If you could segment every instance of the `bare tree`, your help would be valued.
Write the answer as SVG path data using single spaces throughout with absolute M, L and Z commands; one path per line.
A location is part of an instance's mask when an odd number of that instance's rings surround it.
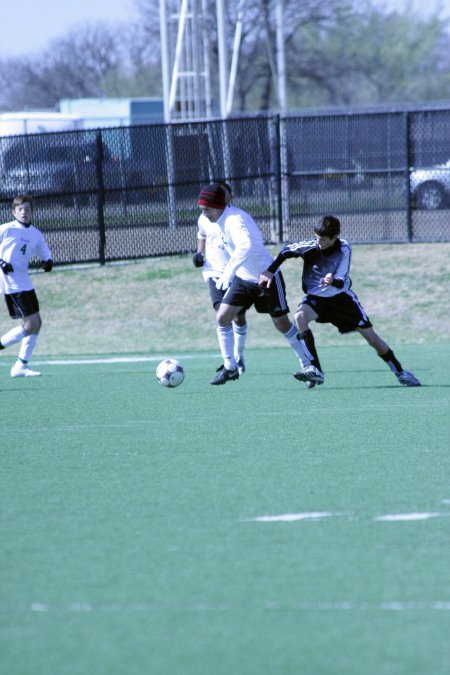
M 398 101 L 422 101 L 441 98 L 450 85 L 450 50 L 447 23 L 437 14 L 426 19 L 419 15 L 391 12 L 369 0 L 284 0 L 284 32 L 288 108 L 298 107 Z M 159 0 L 135 0 L 139 21 L 121 24 L 82 24 L 51 44 L 48 49 L 35 56 L 7 59 L 0 64 L 0 106 L 6 110 L 30 108 L 56 108 L 60 99 L 96 96 L 161 96 Z M 234 100 L 234 111 L 265 110 L 277 107 L 277 73 L 275 17 L 277 0 L 245 0 L 244 18 Z M 213 97 L 219 101 L 218 54 L 216 0 L 206 0 L 205 27 L 210 37 L 210 56 Z M 239 0 L 228 0 L 225 4 L 226 20 L 225 39 L 231 52 Z M 175 28 L 181 0 L 166 0 L 168 17 Z M 170 34 L 172 50 L 176 35 Z
M 142 81 L 137 87 L 142 86 L 141 96 L 149 93 L 144 90 L 144 71 L 151 70 L 152 58 L 152 50 L 143 33 L 134 25 L 115 25 L 100 23 L 85 23 L 76 27 L 63 37 L 52 42 L 48 49 L 34 57 L 22 57 L 4 61 L 1 68 L 0 83 L 3 93 L 3 109 L 42 108 L 55 108 L 61 98 L 74 98 L 113 95 L 118 96 L 123 95 L 124 88 L 131 90 L 136 89 L 136 78 Z M 157 83 L 153 72 L 152 83 Z

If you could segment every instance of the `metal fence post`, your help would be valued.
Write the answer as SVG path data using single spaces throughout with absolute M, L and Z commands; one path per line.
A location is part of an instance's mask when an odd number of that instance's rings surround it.
M 405 184 L 406 205 L 407 237 L 409 242 L 412 242 L 413 236 L 412 221 L 411 198 L 410 169 L 411 168 L 412 156 L 410 136 L 410 127 L 411 123 L 410 114 L 407 110 L 405 113 L 405 132 L 406 154 Z
M 102 135 L 101 131 L 99 128 L 96 133 L 96 145 L 97 149 L 96 158 L 97 195 L 97 215 L 99 234 L 99 261 L 101 265 L 105 264 L 106 233 L 104 213 L 105 195 L 103 175 L 103 165 L 104 157 Z
M 276 243 L 280 243 L 284 241 L 283 204 L 282 177 L 283 170 L 282 165 L 281 136 L 280 130 L 281 122 L 281 116 L 278 114 L 273 117 L 273 124 L 275 131 L 275 146 L 276 150 L 275 154 L 276 160 L 276 205 L 277 203 L 276 216 L 278 221 L 277 236 Z

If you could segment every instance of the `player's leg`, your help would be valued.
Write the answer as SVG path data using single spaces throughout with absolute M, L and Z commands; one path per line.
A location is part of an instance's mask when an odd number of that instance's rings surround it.
M 275 327 L 285 338 L 297 356 L 301 365 L 303 366 L 308 364 L 308 358 L 300 342 L 297 328 L 292 322 L 287 314 L 281 315 L 271 315 L 271 318 Z
M 32 370 L 27 366 L 29 361 L 35 348 L 42 323 L 39 312 L 25 318 L 24 325 L 25 335 L 21 342 L 18 358 L 11 370 L 11 377 L 22 377 L 39 376 L 42 374 L 38 371 Z
M 387 344 L 374 330 L 372 326 L 365 328 L 356 328 L 357 331 L 377 353 L 380 358 L 385 362 L 396 376 L 401 384 L 405 386 L 420 386 L 420 383 L 411 371 L 404 370 L 394 353 Z
M 239 372 L 240 375 L 245 372 L 245 366 L 244 353 L 246 342 L 248 328 L 246 318 L 246 314 L 243 308 L 235 317 L 233 321 L 234 347 L 234 354 Z
M 218 385 L 223 384 L 229 380 L 239 379 L 239 373 L 234 352 L 234 344 L 233 321 L 243 307 L 227 304 L 222 302 L 219 307 L 216 315 L 217 319 L 217 333 L 219 344 L 224 366 L 211 381 L 211 384 Z
M 262 289 L 258 287 L 257 295 L 254 302 L 256 310 L 261 313 L 269 313 L 276 329 L 281 332 L 296 355 L 302 367 L 309 362 L 299 338 L 297 329 L 288 316 L 289 308 L 287 303 L 285 281 L 280 271 L 274 275 L 272 283 L 269 288 Z
M 307 357 L 307 362 L 304 366 L 295 376 L 299 379 L 305 381 L 315 381 L 319 384 L 323 383 L 324 379 L 322 368 L 320 362 L 316 348 L 314 336 L 308 325 L 319 317 L 317 313 L 307 302 L 302 302 L 297 309 L 294 315 L 294 320 L 298 330 L 299 341 Z
M 11 370 L 11 377 L 33 376 L 37 376 L 41 374 L 28 368 L 28 362 L 36 345 L 37 339 L 42 323 L 39 311 L 39 304 L 34 290 L 4 296 L 11 319 L 22 319 L 23 323 L 19 326 L 12 329 L 0 337 L 0 349 L 8 347 L 16 343 L 21 342 L 21 346 L 18 358 Z
M 210 277 L 207 281 L 208 286 L 211 299 L 217 321 L 217 313 L 219 309 L 221 303 L 225 294 L 224 290 L 216 288 L 216 278 Z M 217 373 L 223 369 L 224 365 L 222 362 L 221 364 L 216 370 Z

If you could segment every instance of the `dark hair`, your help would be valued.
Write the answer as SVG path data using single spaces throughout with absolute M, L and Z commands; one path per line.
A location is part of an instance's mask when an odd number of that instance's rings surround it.
M 232 189 L 230 185 L 223 179 L 219 179 L 215 182 L 222 187 L 225 193 L 226 204 L 227 203 L 228 205 L 231 201 L 232 197 Z
M 12 204 L 12 210 L 14 211 L 16 207 L 20 206 L 25 203 L 29 203 L 31 207 L 32 211 L 33 209 L 33 199 L 31 195 L 24 194 L 22 195 L 18 195 L 13 199 Z
M 317 235 L 332 238 L 340 234 L 340 223 L 339 219 L 331 215 L 327 215 L 322 218 L 320 223 L 316 227 L 315 225 L 314 231 Z

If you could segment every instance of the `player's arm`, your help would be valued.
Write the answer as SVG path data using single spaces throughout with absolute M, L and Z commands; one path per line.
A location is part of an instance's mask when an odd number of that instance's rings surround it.
M 53 266 L 52 254 L 41 232 L 38 231 L 38 240 L 36 250 L 37 255 L 41 258 L 41 267 L 45 272 L 49 272 L 52 270 Z
M 346 281 L 349 277 L 351 260 L 351 249 L 350 245 L 346 243 L 342 243 L 341 253 L 341 257 L 337 268 L 329 284 L 339 289 L 343 288 Z M 325 278 L 329 276 L 327 274 Z
M 53 268 L 53 262 L 51 258 L 48 259 L 41 262 L 41 268 L 42 268 L 44 272 L 51 272 Z
M 262 287 L 270 287 L 274 274 L 287 258 L 298 257 L 302 255 L 298 248 L 298 244 L 292 244 L 286 246 L 281 249 L 277 256 L 268 269 L 261 273 L 259 277 L 258 284 Z
M 232 237 L 235 247 L 228 262 L 223 271 L 222 275 L 218 280 L 216 284 L 216 288 L 225 290 L 229 287 L 239 267 L 244 264 L 251 252 L 252 244 L 250 235 L 248 231 L 245 227 L 240 227 L 238 228 L 233 228 L 233 232 L 229 234 Z
M 340 278 L 334 277 L 332 273 L 330 272 L 331 273 L 327 273 L 324 277 L 320 279 L 320 285 L 323 286 L 333 286 L 341 290 L 344 286 L 344 279 Z
M 14 271 L 12 264 L 0 258 L 0 268 L 4 274 L 8 274 Z
M 193 256 L 192 260 L 195 267 L 202 267 L 205 261 L 204 256 L 206 245 L 206 234 L 201 224 L 201 219 L 199 219 L 198 227 L 197 240 L 197 248 L 196 252 Z
M 197 243 L 197 250 L 192 259 L 195 267 L 201 267 L 204 265 L 205 239 L 198 238 Z

